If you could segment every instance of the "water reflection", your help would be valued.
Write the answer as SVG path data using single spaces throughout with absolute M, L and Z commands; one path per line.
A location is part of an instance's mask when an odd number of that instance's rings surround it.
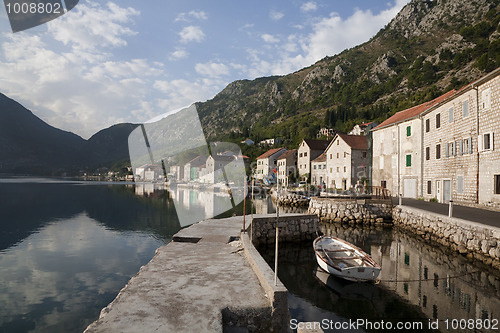
M 153 257 L 156 249 L 167 242 L 180 228 L 172 202 L 160 191 L 148 197 L 136 196 L 134 186 L 88 183 L 74 183 L 37 180 L 31 183 L 25 179 L 19 182 L 11 180 L 0 182 L 0 284 L 0 332 L 80 332 L 91 322 L 97 318 L 101 309 L 114 299 L 119 291 L 137 271 Z
M 432 246 L 413 236 L 391 229 L 376 227 L 349 227 L 333 224 L 322 224 L 322 231 L 327 234 L 337 236 L 355 244 L 371 255 L 382 267 L 379 285 L 351 283 L 328 275 L 317 269 L 311 244 L 291 245 L 282 244 L 280 248 L 280 263 L 278 271 L 280 278 L 290 291 L 289 304 L 292 317 L 301 321 L 319 321 L 326 319 L 336 322 L 361 319 L 375 321 L 408 322 L 422 322 L 422 329 L 416 327 L 413 331 L 429 331 L 429 320 L 438 319 L 440 331 L 446 332 L 444 319 L 500 319 L 500 275 L 498 271 L 490 269 L 480 263 L 472 263 L 461 256 L 441 247 Z M 273 249 L 265 249 L 266 260 L 273 263 Z M 460 332 L 489 332 L 484 329 L 465 329 Z

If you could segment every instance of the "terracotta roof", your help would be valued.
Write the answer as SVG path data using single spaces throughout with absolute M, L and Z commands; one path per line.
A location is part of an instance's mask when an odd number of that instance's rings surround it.
M 324 152 L 311 162 L 325 162 L 326 160 L 326 153 Z
M 257 159 L 261 159 L 268 158 L 274 154 L 280 151 L 280 150 L 284 150 L 284 148 L 273 148 L 275 149 L 271 149 L 266 152 L 258 157 L 257 158 Z
M 298 149 L 295 149 L 287 151 L 281 155 L 280 156 L 278 159 L 285 159 L 289 157 L 291 155 L 296 154 L 297 150 Z
M 399 111 L 376 127 L 375 126 L 374 130 L 389 126 L 417 116 L 424 112 L 430 108 L 443 101 L 451 96 L 456 93 L 456 90 L 452 90 L 430 101 L 413 107 L 405 110 Z
M 308 145 L 311 150 L 320 150 L 324 151 L 328 146 L 330 144 L 331 140 L 318 140 L 308 139 L 304 139 L 305 143 Z
M 366 136 L 358 135 L 352 135 L 342 134 L 338 133 L 337 135 L 341 138 L 353 149 L 364 150 L 368 149 L 368 143 L 367 138 Z

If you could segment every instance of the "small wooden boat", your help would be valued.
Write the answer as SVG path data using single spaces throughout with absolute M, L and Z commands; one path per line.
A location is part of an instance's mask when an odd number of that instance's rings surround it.
M 351 281 L 359 282 L 374 281 L 379 275 L 381 268 L 369 255 L 356 246 L 338 238 L 329 236 L 322 236 L 314 239 L 313 246 L 317 262 L 321 269 L 331 274 L 345 279 Z

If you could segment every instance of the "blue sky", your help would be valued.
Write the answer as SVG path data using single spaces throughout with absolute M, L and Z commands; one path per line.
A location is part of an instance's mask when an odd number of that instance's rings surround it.
M 272 75 L 284 75 L 308 66 L 328 55 L 334 55 L 368 40 L 390 21 L 409 0 L 374 1 L 370 0 L 343 0 L 221 1 L 180 1 L 122 0 L 113 2 L 80 0 L 79 4 L 68 13 L 41 26 L 19 33 L 12 34 L 3 5 L 0 10 L 0 91 L 29 108 L 39 117 L 56 127 L 73 132 L 87 138 L 99 130 L 120 122 L 144 122 L 154 117 L 172 110 L 211 98 L 232 81 Z

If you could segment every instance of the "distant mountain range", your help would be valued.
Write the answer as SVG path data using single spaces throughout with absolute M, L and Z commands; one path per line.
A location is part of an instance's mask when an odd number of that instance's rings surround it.
M 206 137 L 210 140 L 237 141 L 250 136 L 255 142 L 267 138 L 281 138 L 287 147 L 295 148 L 302 139 L 314 137 L 321 126 L 346 131 L 358 123 L 375 120 L 379 123 L 396 112 L 432 99 L 449 90 L 471 82 L 500 65 L 500 0 L 411 0 L 391 22 L 367 42 L 331 57 L 327 57 L 308 67 L 288 75 L 236 81 L 231 83 L 211 100 L 196 105 Z M 128 162 L 127 137 L 137 124 L 119 124 L 98 132 L 88 140 L 48 125 L 18 103 L 0 94 L 0 173 L 59 174 L 66 172 L 75 173 L 81 170 L 93 171 L 102 167 L 108 168 Z
M 73 133 L 64 131 L 51 126 L 37 117 L 30 111 L 17 102 L 0 93 L 0 173 L 47 175 L 77 174 L 81 170 L 93 172 L 100 167 L 111 167 L 119 162 L 126 163 L 128 159 L 128 152 L 127 139 L 129 134 L 138 125 L 126 123 L 115 125 L 97 133 L 87 140 L 80 137 Z

